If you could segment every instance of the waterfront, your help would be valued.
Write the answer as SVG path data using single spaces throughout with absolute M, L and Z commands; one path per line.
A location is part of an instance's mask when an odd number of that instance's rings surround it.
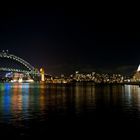
M 111 129 L 115 130 L 116 125 L 121 125 L 120 129 L 125 125 L 125 129 L 132 124 L 137 124 L 139 127 L 140 117 L 140 86 L 130 85 L 88 85 L 84 86 L 80 85 L 67 85 L 52 85 L 38 84 L 16 83 L 0 83 L 0 126 L 2 134 L 5 135 L 7 134 L 13 136 L 40 136 L 45 135 L 46 137 L 51 134 L 58 132 L 61 134 L 65 132 L 71 135 L 80 132 L 84 132 L 88 131 L 95 135 L 94 133 L 98 130 L 101 132 L 101 130 L 109 129 L 109 125 Z M 133 129 L 129 127 L 129 130 Z

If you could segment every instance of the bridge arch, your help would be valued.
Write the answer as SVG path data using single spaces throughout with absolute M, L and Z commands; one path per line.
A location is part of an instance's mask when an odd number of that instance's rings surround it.
M 0 51 L 0 58 L 5 58 L 16 61 L 23 65 L 24 66 L 29 70 L 25 72 L 33 73 L 36 73 L 34 72 L 38 73 L 38 71 L 29 63 L 23 59 L 15 55 L 11 54 L 7 53 L 9 52 L 2 51 L 1 53 Z M 12 69 L 5 68 L 0 68 L 0 70 L 4 71 L 9 70 L 10 71 L 11 70 L 12 72 Z M 16 70 L 13 69 L 15 72 Z M 24 72 L 26 71 L 22 71 Z

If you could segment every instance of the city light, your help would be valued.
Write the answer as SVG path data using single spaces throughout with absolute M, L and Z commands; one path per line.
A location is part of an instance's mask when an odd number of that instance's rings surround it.
M 8 51 L 2 51 L 4 52 L 0 52 L 0 57 L 3 58 L 10 59 L 14 61 L 16 61 L 23 65 L 24 67 L 28 69 L 28 70 L 4 67 L 0 67 L 0 71 L 5 71 L 9 72 L 4 75 L 6 76 L 2 78 L 1 81 L 6 82 L 15 82 L 22 83 L 24 82 L 29 83 L 38 82 L 59 84 L 63 84 L 79 82 L 92 82 L 96 84 L 104 84 L 102 83 L 109 84 L 120 84 L 131 83 L 135 83 L 140 82 L 140 65 L 139 65 L 137 70 L 133 77 L 129 76 L 127 76 L 117 73 L 109 74 L 111 73 L 101 73 L 94 71 L 90 73 L 85 72 L 83 73 L 79 71 L 81 70 L 76 70 L 75 73 L 65 76 L 65 74 L 61 74 L 60 76 L 50 76 L 46 74 L 44 68 L 40 68 L 40 70 L 39 70 L 36 68 L 35 68 L 26 61 L 21 58 L 9 53 Z
M 41 78 L 41 82 L 44 82 L 45 80 L 45 72 L 43 68 L 40 69 Z

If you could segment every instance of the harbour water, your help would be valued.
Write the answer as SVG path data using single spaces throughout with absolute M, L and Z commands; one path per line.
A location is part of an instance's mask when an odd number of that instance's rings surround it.
M 110 131 L 114 130 L 121 133 L 125 129 L 130 130 L 134 130 L 135 126 L 139 127 L 140 121 L 140 87 L 133 85 L 89 85 L 83 86 L 85 85 L 47 85 L 43 84 L 13 83 L 0 83 L 0 126 L 1 132 L 5 137 L 7 134 L 14 137 L 33 136 L 46 136 L 46 138 L 51 135 L 52 136 L 57 133 L 60 135 L 66 134 L 72 136 L 72 135 L 85 133 L 89 135 L 95 136 L 98 132 Z M 119 129 L 116 128 L 119 126 Z

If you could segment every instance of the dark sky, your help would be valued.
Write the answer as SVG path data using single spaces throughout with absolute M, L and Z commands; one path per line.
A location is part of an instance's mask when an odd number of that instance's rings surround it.
M 82 8 L 74 7 L 70 8 L 66 7 L 45 7 L 47 6 L 25 7 L 18 6 L 12 8 L 2 9 L 0 16 L 0 50 L 7 49 L 12 53 L 16 55 L 21 57 L 29 62 L 34 66 L 38 68 L 43 67 L 45 68 L 46 72 L 51 74 L 72 73 L 76 70 L 87 72 L 93 71 L 110 72 L 132 73 L 137 67 L 140 62 L 140 38 L 139 25 L 140 27 L 139 16 L 137 11 L 133 11 L 121 10 L 116 8 L 108 9 L 104 9 L 95 11 L 93 7 L 80 7 Z

